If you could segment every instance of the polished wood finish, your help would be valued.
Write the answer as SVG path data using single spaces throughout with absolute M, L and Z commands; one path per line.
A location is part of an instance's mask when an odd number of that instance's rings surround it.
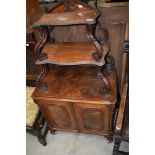
M 88 66 L 58 66 L 53 66 L 44 79 L 39 82 L 42 83 L 46 83 L 47 87 L 48 88 L 37 88 L 34 92 L 35 98 L 41 99 L 41 97 L 46 98 L 50 98 L 50 100 L 58 101 L 79 102 L 88 103 L 88 102 L 92 103 L 101 104 L 115 104 L 117 95 L 116 88 L 116 73 L 114 72 L 108 74 L 105 72 L 106 76 L 110 83 L 111 89 L 110 93 L 108 94 L 104 94 L 104 84 L 102 80 L 97 76 L 96 72 L 98 71 L 98 67 Z
M 127 92 L 128 85 L 126 82 L 125 85 L 124 84 L 122 95 L 121 102 L 120 102 L 118 114 L 116 123 L 115 134 L 118 134 L 119 135 L 122 129 L 123 119 L 125 107 Z
M 95 51 L 95 47 L 92 44 L 88 43 L 73 43 L 69 42 L 71 43 L 62 43 L 48 44 L 47 43 L 43 49 L 43 52 L 47 54 L 47 59 L 45 59 L 41 61 L 38 60 L 36 63 L 37 64 L 47 64 L 47 63 L 63 65 L 72 65 L 85 64 L 89 64 L 101 66 L 105 63 L 104 59 L 100 62 L 96 62 L 92 57 L 92 53 L 96 52 Z M 103 54 L 102 54 L 103 56 L 106 55 L 109 49 L 109 46 L 106 44 L 104 44 L 100 47 L 102 47 Z
M 98 23 L 97 22 L 97 18 L 99 15 L 99 11 L 100 10 L 91 8 L 90 6 L 75 0 L 70 0 L 68 1 L 64 1 L 60 2 L 57 6 L 48 11 L 43 15 L 41 17 L 38 21 L 33 24 L 34 29 L 38 29 L 39 30 L 42 37 L 37 44 L 35 48 L 35 53 L 37 54 L 36 58 L 40 60 L 44 60 L 48 57 L 46 53 L 42 51 L 45 45 L 48 41 L 50 35 L 49 32 L 49 28 L 51 32 L 52 31 L 54 30 L 56 26 L 77 25 L 81 25 L 81 24 L 85 25 L 86 30 L 87 32 L 87 36 L 89 40 L 95 48 L 95 52 L 91 53 L 91 55 L 95 61 L 100 62 L 104 65 L 104 58 L 106 54 L 103 50 L 101 44 L 107 42 L 109 38 L 108 31 Z M 96 31 L 97 30 L 102 32 L 102 38 L 98 39 L 95 35 Z M 81 62 L 80 60 L 81 64 L 85 63 L 83 61 L 88 61 L 83 58 Z M 77 10 L 81 9 L 81 11 Z M 58 64 L 57 61 L 56 64 Z
M 71 0 L 67 1 L 63 1 L 59 3 L 53 8 L 45 13 L 44 15 L 40 17 L 38 21 L 33 24 L 34 27 L 43 26 L 61 25 L 86 24 L 92 24 L 96 23 L 96 19 L 99 15 L 101 13 L 97 10 L 92 9 L 91 7 L 83 3 L 79 2 L 75 0 Z
M 100 24 L 97 20 L 99 13 L 98 9 L 94 9 L 83 3 L 78 2 L 74 0 L 70 0 L 66 1 L 63 1 L 50 10 L 46 10 L 45 14 L 36 22 L 33 25 L 36 30 L 40 31 L 41 38 L 35 47 L 36 59 L 36 64 L 41 65 L 42 67 L 42 71 L 39 76 L 37 82 L 37 87 L 32 96 L 34 100 L 39 106 L 48 123 L 50 130 L 60 130 L 71 131 L 94 134 L 105 136 L 110 142 L 112 139 L 112 135 L 113 115 L 117 98 L 117 94 L 116 73 L 114 68 L 110 68 L 108 62 L 111 62 L 107 58 L 107 54 L 109 50 L 109 35 L 107 29 Z M 74 43 L 72 39 L 69 43 L 65 41 L 63 43 L 57 42 L 54 44 L 48 44 L 49 38 L 57 27 L 75 26 L 79 26 L 83 25 L 85 29 L 87 37 L 86 44 L 82 41 Z M 78 36 L 77 31 L 73 32 Z M 49 64 L 53 64 L 50 68 Z M 99 33 L 98 37 L 95 36 Z
M 129 8 L 127 7 L 110 7 L 106 8 L 102 7 L 99 7 L 100 12 L 101 10 L 101 15 L 98 19 L 102 26 L 103 26 L 108 30 L 109 34 L 110 49 L 109 54 L 113 56 L 115 60 L 115 65 L 117 70 L 118 80 L 118 85 L 120 89 L 121 77 L 122 72 L 123 56 L 123 46 L 125 38 L 126 24 L 129 20 Z M 55 27 L 55 28 L 51 34 L 52 37 L 54 37 L 56 42 L 89 42 L 89 38 L 88 40 L 86 29 L 84 25 L 79 25 L 81 26 L 73 26 L 59 27 Z M 100 32 L 96 32 L 96 36 L 97 38 L 100 37 L 102 38 L 102 33 Z M 78 36 L 77 34 L 78 31 Z
M 74 11 L 73 13 L 71 12 L 54 13 L 49 14 L 45 14 L 33 25 L 34 27 L 41 26 L 46 25 L 44 26 L 59 25 L 64 25 L 86 24 L 94 24 L 95 22 L 95 20 L 91 17 L 97 18 L 97 17 L 99 13 L 97 15 L 96 11 L 92 10 L 93 11 Z M 65 24 L 64 23 L 65 21 Z
M 114 142 L 113 155 L 122 154 L 129 154 L 128 152 L 124 152 L 119 150 L 120 145 L 122 141 L 130 142 L 129 141 L 129 104 L 128 87 L 128 82 L 125 82 L 123 86 L 122 94 L 121 95 L 121 99 L 118 111 L 118 115 L 117 116 L 115 128 L 114 135 L 115 140 Z
M 53 101 L 49 100 L 46 98 L 45 100 L 41 99 L 38 100 L 39 105 L 45 116 L 47 121 L 48 121 L 49 125 L 51 129 L 58 129 L 66 131 L 78 131 L 78 126 L 77 128 L 76 120 L 72 106 L 72 103 L 64 101 Z
M 93 104 L 76 103 L 75 105 L 74 103 L 74 108 L 80 132 L 92 134 L 104 135 L 108 135 L 108 134 L 112 133 L 112 128 L 111 124 L 112 120 L 111 114 L 113 113 L 114 107 L 115 106 L 103 105 L 105 104 L 101 105 Z
M 129 51 L 125 51 L 124 49 L 123 58 L 122 71 L 121 80 L 120 91 L 120 95 L 122 93 L 125 80 L 125 76 L 127 71 L 128 63 L 129 63 L 128 60 L 129 59 L 128 54 Z M 128 41 L 129 39 L 129 25 L 127 22 L 126 26 L 125 41 Z
M 104 59 L 106 55 L 109 50 L 109 42 L 108 44 L 109 35 L 107 30 L 99 24 L 95 25 L 86 25 L 87 35 L 89 39 L 89 41 L 95 48 L 95 52 L 93 49 L 92 53 L 87 53 L 89 54 L 86 58 L 84 57 L 78 57 L 81 56 L 81 53 L 76 54 L 73 60 L 72 59 L 72 63 L 70 62 L 66 62 L 62 65 L 66 65 L 68 63 L 69 65 L 86 64 L 91 64 L 93 63 L 89 60 L 86 59 L 88 59 L 88 56 L 90 60 L 90 56 L 97 62 L 96 65 L 103 66 L 105 63 Z M 55 28 L 55 26 L 53 26 L 49 28 L 46 26 L 41 26 L 43 27 L 39 27 L 38 30 L 42 36 L 42 37 L 37 43 L 35 47 L 36 59 L 40 61 L 48 59 L 48 55 L 55 53 L 59 53 L 55 50 L 57 50 L 64 52 L 64 53 L 61 54 L 67 56 L 68 53 L 66 53 L 66 49 L 62 51 L 61 47 L 62 48 L 66 48 L 68 46 L 59 44 L 59 48 L 57 46 L 53 45 L 47 45 L 48 39 L 49 41 L 50 33 L 48 32 L 52 32 Z M 101 31 L 102 33 L 102 38 L 100 37 L 97 39 L 95 35 L 96 30 Z M 75 45 L 75 43 L 70 43 L 71 48 L 69 51 L 70 53 L 71 49 L 72 49 L 75 54 L 75 52 L 73 48 Z M 51 63 L 59 64 L 60 62 L 60 61 L 57 57 L 56 60 Z M 65 60 L 66 57 L 62 58 L 61 56 L 61 61 Z M 68 58 L 71 55 L 69 53 Z M 106 46 L 101 46 L 104 44 Z M 83 49 L 79 48 L 83 51 Z M 54 54 L 53 57 L 55 58 Z M 82 47 L 82 42 L 81 45 Z M 64 44 L 63 42 L 62 44 Z M 58 63 L 57 61 L 58 59 Z M 71 45 L 72 44 L 74 45 Z M 87 45 L 88 47 L 88 44 Z M 56 46 L 56 49 L 55 48 Z M 51 49 L 52 48 L 54 49 Z M 60 58 L 60 55 L 59 56 Z M 78 58 L 75 58 L 76 57 Z
M 96 72 L 98 69 L 98 67 L 88 66 L 52 66 L 48 73 L 43 80 L 40 81 L 40 83 L 46 83 L 46 87 L 37 87 L 34 92 L 32 96 L 35 101 L 39 106 L 42 112 L 48 123 L 51 130 L 58 130 L 78 132 L 101 135 L 105 136 L 111 142 L 112 128 L 112 122 L 114 110 L 115 108 L 115 104 L 117 100 L 116 85 L 116 75 L 115 70 L 108 74 L 106 70 L 104 71 L 109 81 L 111 86 L 111 90 L 109 94 L 104 93 L 103 85 L 103 81 L 97 76 Z

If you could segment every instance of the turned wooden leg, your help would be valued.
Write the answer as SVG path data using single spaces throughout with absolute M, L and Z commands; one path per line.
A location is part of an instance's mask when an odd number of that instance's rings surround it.
M 121 143 L 121 139 L 117 138 L 115 138 L 114 144 L 113 153 L 114 155 L 114 153 L 119 151 L 119 148 Z
M 46 146 L 47 145 L 46 138 L 49 128 L 48 129 L 48 125 L 45 121 L 43 125 L 40 129 L 36 130 L 38 131 L 37 136 L 38 139 L 40 143 L 44 146 Z

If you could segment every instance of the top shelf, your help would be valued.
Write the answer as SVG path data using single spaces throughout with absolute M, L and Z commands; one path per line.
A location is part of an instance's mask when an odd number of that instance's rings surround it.
M 33 27 L 44 26 L 48 26 L 61 25 L 59 26 L 64 25 L 69 25 L 86 24 L 93 24 L 97 21 L 94 20 L 97 18 L 97 12 L 94 10 L 90 11 L 80 11 L 70 12 L 56 13 L 44 14 L 38 21 L 34 23 Z
M 66 4 L 64 1 L 55 6 L 55 7 L 47 12 L 38 19 L 33 25 L 33 27 L 46 26 L 54 26 L 71 25 L 88 24 L 92 24 L 96 23 L 96 19 L 100 14 L 99 10 L 93 9 L 89 6 L 83 3 L 82 3 L 75 1 L 72 0 L 69 4 L 70 4 L 70 7 L 66 5 Z

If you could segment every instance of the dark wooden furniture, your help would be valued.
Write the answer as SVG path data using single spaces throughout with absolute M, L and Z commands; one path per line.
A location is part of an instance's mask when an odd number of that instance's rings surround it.
M 107 74 L 107 70 L 104 70 L 105 74 L 106 74 L 111 86 L 111 92 L 108 94 L 104 91 L 103 82 L 96 74 L 96 71 L 99 69 L 95 66 L 93 67 L 91 66 L 53 66 L 51 70 L 41 82 L 42 86 L 38 86 L 35 90 L 32 96 L 34 100 L 39 106 L 47 121 L 50 129 L 52 130 L 56 129 L 57 130 L 72 131 L 92 134 L 103 135 L 111 142 L 113 116 L 115 108 L 115 104 L 117 99 L 116 84 L 116 74 L 115 70 Z M 44 83 L 46 83 L 47 87 L 43 87 Z
M 37 136 L 39 142 L 44 146 L 45 146 L 47 145 L 46 138 L 48 131 L 49 130 L 48 127 L 47 123 L 44 118 L 41 112 L 39 112 L 37 116 L 33 125 L 32 126 L 28 126 L 27 124 L 26 128 L 26 132 L 31 134 L 35 136 Z
M 45 10 L 41 8 L 41 7 L 38 0 L 27 0 L 26 3 L 26 81 L 27 85 L 31 85 L 35 86 L 36 80 L 38 76 L 41 71 L 41 67 L 37 65 L 35 65 L 35 48 L 36 44 L 40 38 L 41 37 L 38 33 L 33 30 L 32 26 L 35 21 L 45 12 Z M 49 42 L 54 42 L 54 40 L 51 36 L 49 39 Z
M 46 140 L 46 136 L 48 132 L 48 127 L 47 123 L 40 110 L 39 109 L 39 108 L 33 101 L 31 97 L 32 93 L 35 88 L 33 87 L 27 86 L 26 89 L 26 94 L 27 92 L 26 99 L 26 132 L 29 133 L 33 134 L 33 135 L 37 136 L 38 139 L 41 144 L 45 146 L 47 144 Z
M 113 67 L 113 59 L 107 56 L 109 49 L 109 36 L 108 32 L 97 20 L 101 12 L 97 8 L 93 8 L 86 4 L 75 0 L 63 0 L 54 7 L 48 10 L 33 24 L 34 30 L 39 31 L 42 37 L 37 43 L 35 47 L 35 56 L 36 64 L 42 66 L 42 71 L 39 76 L 36 83 L 36 88 L 33 94 L 33 99 L 39 106 L 48 124 L 51 131 L 60 130 L 71 131 L 94 134 L 105 136 L 109 141 L 112 141 L 112 133 L 113 117 L 115 106 L 117 100 L 116 77 L 115 69 Z M 55 27 L 74 26 L 81 26 L 85 27 L 88 40 L 87 42 L 64 42 L 48 43 L 49 38 L 55 28 Z M 97 39 L 96 34 L 98 31 L 101 34 Z
M 42 12 L 39 5 L 38 0 L 26 0 L 26 81 L 28 85 L 32 85 L 32 83 L 34 87 L 35 86 L 35 82 L 40 72 L 40 66 L 36 66 L 35 63 L 35 54 L 34 49 L 37 42 L 37 38 L 32 28 L 32 26 L 33 22 L 37 20 L 38 15 L 42 14 Z
M 102 26 L 103 26 L 108 30 L 109 34 L 110 50 L 108 54 L 113 56 L 115 60 L 115 64 L 117 71 L 118 81 L 118 85 L 120 89 L 121 81 L 122 68 L 123 56 L 123 44 L 125 39 L 126 27 L 127 24 L 129 20 L 129 14 L 128 16 L 129 10 L 129 9 L 127 6 L 123 7 L 102 7 L 102 5 L 98 5 L 99 9 L 101 12 L 101 14 L 98 19 Z M 54 27 L 56 28 L 52 31 L 51 36 L 55 38 L 56 42 L 60 42 L 58 43 L 65 42 L 88 42 L 88 38 L 86 34 L 86 30 L 85 26 L 81 25 L 77 26 L 72 26 Z M 97 39 L 100 35 L 102 38 L 102 33 L 98 32 L 100 33 L 96 33 L 96 34 Z M 77 34 L 78 32 L 78 36 Z
M 129 154 L 129 153 L 121 151 L 119 149 L 121 142 L 124 141 L 129 142 L 129 90 L 128 86 L 129 82 L 128 78 L 129 68 L 129 60 L 128 62 L 129 56 L 128 58 L 129 50 L 129 45 L 128 24 L 127 22 L 125 37 L 125 39 L 123 51 L 123 57 L 122 70 L 121 83 L 121 87 L 120 92 L 121 100 L 119 105 L 118 114 L 117 116 L 115 129 L 114 136 L 115 139 L 114 144 L 113 155 L 125 154 Z
M 118 114 L 116 122 L 115 130 L 114 135 L 114 140 L 115 138 L 114 142 L 113 155 L 117 155 L 121 154 L 126 155 L 124 154 L 129 154 L 129 153 L 121 151 L 119 149 L 121 142 L 124 141 L 129 142 L 129 103 L 128 88 L 128 84 L 129 83 L 125 82 L 122 92 L 120 105 L 119 106 Z

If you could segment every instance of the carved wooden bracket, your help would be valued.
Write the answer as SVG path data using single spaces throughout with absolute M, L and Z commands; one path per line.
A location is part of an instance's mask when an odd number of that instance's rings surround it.
M 106 29 L 99 24 L 95 25 L 88 25 L 86 26 L 87 34 L 88 38 L 90 41 L 94 46 L 96 50 L 94 53 L 92 53 L 93 58 L 97 61 L 101 61 L 103 60 L 105 55 L 107 54 L 105 52 L 103 55 L 103 50 L 101 44 L 106 43 L 108 43 L 109 39 L 109 34 L 107 30 L 108 29 Z M 96 38 L 95 33 L 96 29 L 102 32 L 103 33 L 103 37 L 98 39 Z
M 96 29 L 102 32 L 103 33 L 103 37 L 101 38 L 99 38 L 100 43 L 102 44 L 103 43 L 107 43 L 109 40 L 109 33 L 107 29 L 103 27 L 99 22 L 96 26 Z
M 101 67 L 99 67 L 97 74 L 99 78 L 103 81 L 104 87 L 103 86 L 104 90 L 104 94 L 109 94 L 111 90 L 111 87 L 109 82 L 102 70 L 104 69 Z
M 44 26 L 37 28 L 37 29 L 41 35 L 41 38 L 37 43 L 35 47 L 35 60 L 42 60 L 47 59 L 47 54 L 42 51 L 43 48 L 48 41 L 50 37 L 50 35 L 49 30 L 51 33 L 54 29 L 54 27 L 51 27 L 49 28 L 45 26 Z
M 97 50 L 93 53 L 92 54 L 93 58 L 97 61 L 99 61 L 102 57 L 102 49 L 100 44 L 97 40 L 95 36 L 95 32 L 96 28 L 95 25 L 86 25 L 87 35 L 90 41 L 94 46 L 96 49 Z
M 45 82 L 41 82 L 45 77 L 48 73 L 49 72 L 49 68 L 48 64 L 43 64 L 45 65 L 41 65 L 42 69 L 41 73 L 39 75 L 36 81 L 36 85 L 39 89 L 43 89 L 43 90 L 47 89 L 48 86 L 47 85 Z

